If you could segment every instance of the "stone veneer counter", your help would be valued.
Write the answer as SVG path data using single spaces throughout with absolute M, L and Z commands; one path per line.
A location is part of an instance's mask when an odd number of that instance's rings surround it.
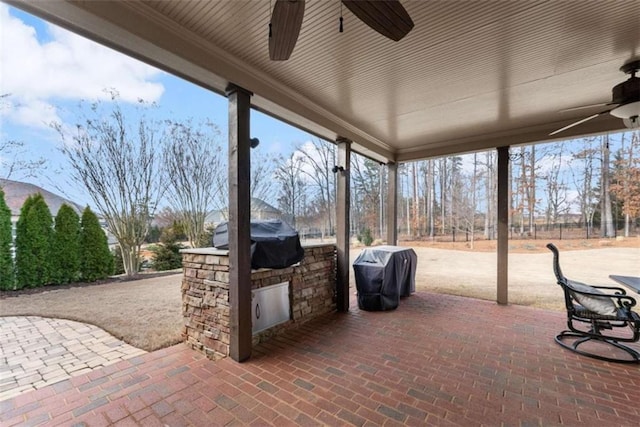
M 183 337 L 189 346 L 204 353 L 209 358 L 214 359 L 229 356 L 230 330 L 229 278 L 229 266 L 228 251 L 212 248 L 182 249 L 183 265 L 182 296 L 182 309 L 184 320 Z M 336 309 L 336 248 L 334 244 L 304 246 L 305 256 L 299 264 L 282 269 L 266 269 L 252 270 L 251 281 L 251 290 L 288 282 L 290 315 L 289 320 L 255 334 L 252 339 L 254 345 L 285 329 L 298 326 L 314 318 Z

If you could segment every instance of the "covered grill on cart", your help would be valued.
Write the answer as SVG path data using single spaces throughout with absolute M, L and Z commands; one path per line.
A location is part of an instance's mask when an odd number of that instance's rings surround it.
M 394 246 L 381 246 L 364 249 L 354 261 L 353 265 L 356 283 L 358 305 L 360 309 L 371 311 L 379 311 L 392 310 L 398 307 L 400 297 L 409 296 L 415 291 L 415 276 L 417 260 L 417 255 L 413 249 Z

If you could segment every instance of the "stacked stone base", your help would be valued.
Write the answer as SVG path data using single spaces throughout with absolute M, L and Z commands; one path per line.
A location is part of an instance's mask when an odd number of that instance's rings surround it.
M 211 248 L 183 250 L 182 310 L 184 319 L 183 337 L 189 346 L 204 353 L 209 359 L 218 359 L 229 355 L 230 331 L 229 268 L 228 252 Z M 253 335 L 254 345 L 282 331 L 302 324 L 336 309 L 335 291 L 336 287 L 336 245 L 316 245 L 305 247 L 305 258 L 297 265 L 283 269 L 264 269 L 252 271 L 252 289 L 262 288 L 289 281 L 290 320 Z

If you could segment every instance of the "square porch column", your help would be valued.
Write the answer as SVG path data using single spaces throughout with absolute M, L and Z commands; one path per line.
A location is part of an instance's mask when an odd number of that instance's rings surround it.
M 336 139 L 337 149 L 337 166 L 344 169 L 337 171 L 336 229 L 337 265 L 337 282 L 336 280 L 337 310 L 340 312 L 347 312 L 349 308 L 349 273 L 350 263 L 349 259 L 350 239 L 350 171 L 351 141 L 345 138 L 340 137 Z
M 388 177 L 387 212 L 386 218 L 387 236 L 387 245 L 397 245 L 397 226 L 398 204 L 398 196 L 397 192 L 398 180 L 398 167 L 397 163 L 391 162 L 387 164 Z
M 509 211 L 509 146 L 497 148 L 498 155 L 497 200 L 497 300 L 497 304 L 508 304 L 508 233 Z
M 229 107 L 228 172 L 229 199 L 228 214 L 229 256 L 230 339 L 229 348 L 230 356 L 237 362 L 245 361 L 250 357 L 252 348 L 251 294 L 250 219 L 250 183 L 250 100 L 252 93 L 240 87 L 231 84 L 225 89 Z

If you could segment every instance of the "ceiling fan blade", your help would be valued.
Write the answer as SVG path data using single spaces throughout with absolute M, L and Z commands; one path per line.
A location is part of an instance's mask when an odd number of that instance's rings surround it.
M 414 25 L 413 21 L 399 0 L 342 0 L 342 3 L 357 17 L 367 25 L 379 33 L 395 41 L 399 41 L 410 32 Z
M 304 14 L 305 0 L 276 0 L 276 2 L 271 16 L 269 40 L 269 54 L 271 60 L 287 60 L 292 53 L 298 38 L 300 31 Z
M 584 109 L 599 107 L 611 106 L 615 105 L 619 105 L 620 104 L 608 102 L 610 103 L 602 103 L 592 104 L 569 108 L 560 110 L 561 113 L 566 112 L 574 111 Z
M 590 116 L 580 120 L 562 128 L 555 131 L 549 134 L 549 136 L 551 136 L 564 131 L 573 127 L 579 125 L 595 118 L 601 115 L 603 115 L 608 113 L 612 110 L 607 110 Z

